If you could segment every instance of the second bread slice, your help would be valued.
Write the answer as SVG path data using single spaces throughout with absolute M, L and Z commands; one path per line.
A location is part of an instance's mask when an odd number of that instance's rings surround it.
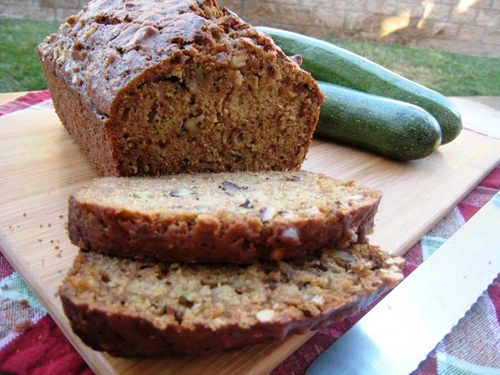
M 381 196 L 381 192 L 355 185 L 352 181 L 341 181 L 316 173 L 300 171 L 288 172 L 189 174 L 152 178 L 99 178 L 69 198 L 69 235 L 72 243 L 83 249 L 139 259 L 153 259 L 164 261 L 250 263 L 258 259 L 275 260 L 300 258 L 313 253 L 320 247 L 345 248 L 353 244 L 367 242 L 366 235 L 371 232 Z
M 403 259 L 389 254 L 372 245 L 355 245 L 345 250 L 324 249 L 320 255 L 292 261 L 272 262 L 257 262 L 247 266 L 227 264 L 200 264 L 144 262 L 90 252 L 80 252 L 59 290 L 59 295 L 73 331 L 88 347 L 122 357 L 156 357 L 179 353 L 206 355 L 270 340 L 282 340 L 294 334 L 302 334 L 356 314 L 379 296 L 397 285 L 403 278 Z

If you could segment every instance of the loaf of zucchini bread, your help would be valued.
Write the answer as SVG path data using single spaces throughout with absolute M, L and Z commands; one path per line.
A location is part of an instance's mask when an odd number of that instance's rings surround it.
M 55 34 L 48 37 L 38 46 L 38 53 L 58 116 L 78 145 L 101 175 L 118 176 L 149 175 L 189 172 L 202 172 L 280 170 L 298 170 L 305 158 L 319 114 L 323 96 L 312 76 L 300 68 L 298 60 L 288 57 L 275 45 L 270 37 L 258 31 L 226 8 L 220 8 L 214 0 L 92 0 L 77 14 L 68 18 Z
M 291 261 L 261 261 L 245 266 L 229 264 L 207 264 L 144 262 L 92 252 L 80 252 L 59 290 L 64 310 L 70 321 L 73 330 L 87 345 L 96 350 L 109 352 L 113 356 L 129 357 L 160 356 L 174 353 L 205 354 L 240 347 L 272 339 L 281 340 L 293 334 L 302 334 L 354 314 L 402 280 L 403 258 L 390 256 L 376 247 L 364 244 L 342 250 L 322 249 L 317 255 Z
M 290 172 L 250 172 L 185 174 L 156 177 L 110 177 L 98 178 L 69 198 L 69 236 L 73 244 L 83 249 L 139 259 L 154 259 L 164 261 L 250 263 L 258 259 L 278 260 L 304 257 L 322 247 L 344 248 L 356 243 L 367 243 L 367 236 L 372 230 L 381 195 L 379 191 L 356 185 L 353 181 L 341 181 L 322 174 L 304 171 Z

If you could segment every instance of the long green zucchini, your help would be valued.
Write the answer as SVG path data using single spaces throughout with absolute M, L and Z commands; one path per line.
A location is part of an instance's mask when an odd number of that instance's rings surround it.
M 325 97 L 325 102 L 321 108 L 320 115 L 314 135 L 345 143 L 367 149 L 385 156 L 401 160 L 412 160 L 419 159 L 429 156 L 439 147 L 441 140 L 441 130 L 435 118 L 426 111 L 414 105 L 392 99 L 361 92 L 341 86 L 323 82 L 318 82 L 319 86 Z
M 424 109 L 436 118 L 441 128 L 442 134 L 442 144 L 449 143 L 458 136 L 462 128 L 461 116 L 453 103 L 443 95 L 405 78 L 365 58 L 327 42 L 299 34 L 283 30 L 265 27 L 256 27 L 261 31 L 270 35 L 274 42 L 282 49 L 284 53 L 290 56 L 298 54 L 302 56 L 302 68 L 310 73 L 317 80 L 336 84 L 365 92 L 398 100 L 416 105 Z

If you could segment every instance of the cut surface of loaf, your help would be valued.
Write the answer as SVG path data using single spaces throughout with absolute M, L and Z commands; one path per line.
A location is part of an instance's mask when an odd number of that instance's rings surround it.
M 69 17 L 56 34 L 50 36 L 37 48 L 58 117 L 100 174 L 114 176 L 149 175 L 189 172 L 202 172 L 278 170 L 296 170 L 300 168 L 308 149 L 324 98 L 310 74 L 301 69 L 295 60 L 284 55 L 269 37 L 259 32 L 226 8 L 221 9 L 214 0 L 171 0 L 165 1 L 143 0 L 93 0 L 77 15 Z
M 367 236 L 372 230 L 381 195 L 379 191 L 356 185 L 353 181 L 341 181 L 322 174 L 304 171 L 290 172 L 254 172 L 185 174 L 159 177 L 109 177 L 99 178 L 69 197 L 69 236 L 73 244 L 83 249 L 140 259 L 154 259 L 165 261 L 250 263 L 258 259 L 278 260 L 304 257 L 325 246 L 344 248 L 356 243 L 367 243 Z
M 402 280 L 403 258 L 390 256 L 376 247 L 365 244 L 342 250 L 324 250 L 321 255 L 293 261 L 271 262 L 257 262 L 247 266 L 224 264 L 149 263 L 92 252 L 80 252 L 59 290 L 64 309 L 74 331 L 86 344 L 96 350 L 108 352 L 112 355 L 126 357 L 149 356 L 162 356 L 175 353 L 204 354 L 240 347 L 271 339 L 281 340 L 292 334 L 302 334 L 354 314 Z

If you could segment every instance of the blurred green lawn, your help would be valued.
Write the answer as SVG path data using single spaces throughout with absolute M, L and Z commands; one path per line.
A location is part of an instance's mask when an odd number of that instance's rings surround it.
M 46 88 L 46 82 L 36 54 L 36 46 L 48 35 L 58 30 L 60 22 L 52 22 L 31 20 L 7 19 L 0 19 L 0 92 L 10 92 L 40 90 Z
M 411 47 L 362 42 L 333 40 L 333 43 L 367 58 L 403 76 L 448 96 L 500 96 L 500 58 L 477 57 Z M 9 92 L 39 90 L 46 89 L 46 83 L 35 51 L 38 44 L 48 35 L 57 31 L 60 22 L 14 19 L 0 19 L 0 92 Z

